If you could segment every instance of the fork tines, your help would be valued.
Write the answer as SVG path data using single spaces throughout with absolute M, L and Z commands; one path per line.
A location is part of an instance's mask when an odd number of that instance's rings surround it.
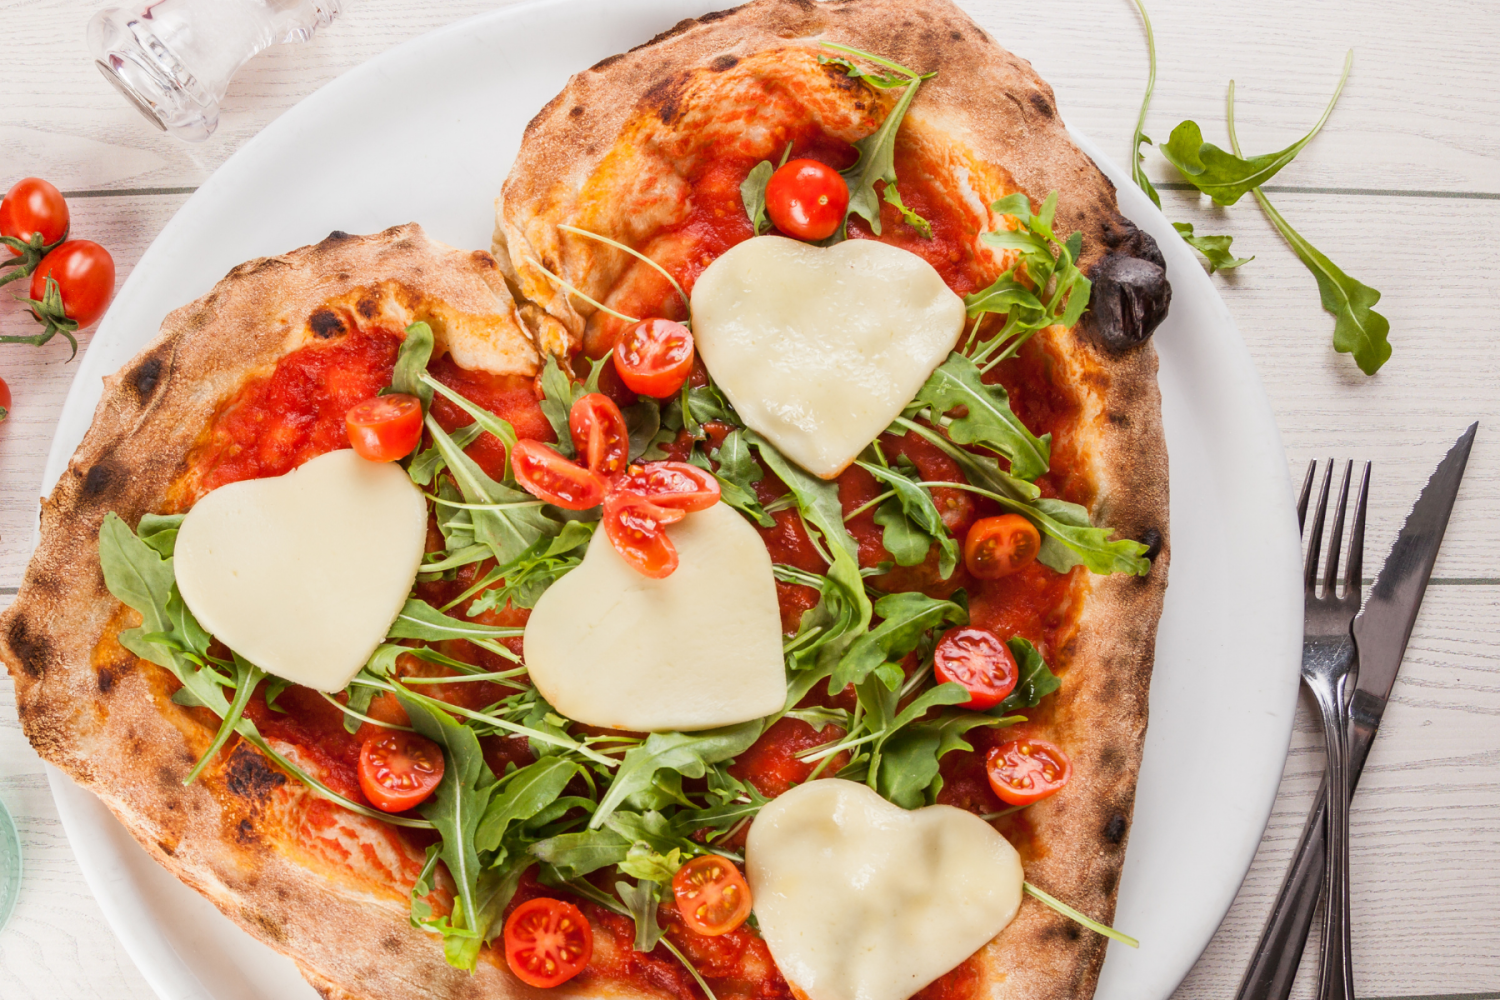
M 1358 595 L 1361 588 L 1362 562 L 1371 463 L 1365 462 L 1350 535 L 1345 580 L 1346 592 Z M 1309 593 L 1316 593 L 1325 519 L 1335 462 L 1330 458 L 1326 465 L 1314 517 L 1305 563 L 1304 584 Z M 1346 509 L 1354 464 L 1350 460 L 1345 466 L 1335 517 L 1329 540 L 1323 584 L 1325 594 L 1334 594 L 1338 575 Z M 1309 464 L 1297 505 L 1299 528 L 1305 534 L 1306 515 L 1316 471 L 1317 461 L 1313 459 Z

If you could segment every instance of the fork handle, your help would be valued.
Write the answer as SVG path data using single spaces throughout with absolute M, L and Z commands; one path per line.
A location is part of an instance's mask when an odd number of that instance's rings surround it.
M 1319 1000 L 1355 1000 L 1352 976 L 1349 876 L 1349 807 L 1350 795 L 1347 715 L 1344 708 L 1348 677 L 1345 673 L 1332 693 L 1334 698 L 1327 703 L 1319 702 L 1324 714 L 1327 749 L 1327 772 L 1325 785 L 1327 808 L 1327 859 L 1325 885 L 1324 935 L 1321 944 Z

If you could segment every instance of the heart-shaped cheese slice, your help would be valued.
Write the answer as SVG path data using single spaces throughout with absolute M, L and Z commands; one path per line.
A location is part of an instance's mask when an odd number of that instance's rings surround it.
M 712 262 L 695 283 L 691 296 L 694 339 L 706 367 L 746 423 L 805 469 L 827 480 L 836 476 L 893 420 L 957 343 L 966 316 L 962 299 L 948 288 L 932 266 L 913 253 L 876 241 L 855 239 L 824 249 L 781 237 L 767 236 L 743 241 Z
M 177 537 L 174 560 L 177 583 L 183 599 L 202 625 L 239 655 L 267 671 L 295 683 L 330 693 L 343 690 L 383 639 L 411 590 L 426 545 L 427 511 L 423 495 L 398 464 L 369 462 L 347 448 L 314 458 L 286 475 L 227 484 L 200 499 L 184 519 Z
M 748 721 L 782 709 L 786 696 L 780 617 L 770 557 L 758 533 L 735 511 L 722 503 L 685 517 L 665 530 L 678 551 L 679 567 L 665 579 L 647 579 L 623 560 L 602 530 L 596 531 L 582 563 L 543 593 L 526 624 L 524 638 L 525 664 L 538 691 L 562 714 L 585 724 L 634 731 L 693 731 Z
M 825 779 L 795 787 L 763 808 L 752 823 L 746 846 L 746 867 L 760 929 L 781 972 L 811 1000 L 904 1000 L 983 947 L 1013 919 L 1021 902 L 1023 872 L 1017 851 L 987 823 L 967 811 L 941 804 L 907 812 L 863 785 L 842 779 Z

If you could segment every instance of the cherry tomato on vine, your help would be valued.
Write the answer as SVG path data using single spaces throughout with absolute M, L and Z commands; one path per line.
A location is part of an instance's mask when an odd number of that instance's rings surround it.
M 543 988 L 555 987 L 571 979 L 588 965 L 593 949 L 593 932 L 590 923 L 578 908 L 570 903 L 546 897 L 537 897 L 520 904 L 506 920 L 503 933 L 506 960 L 512 972 L 526 984 Z
M 713 474 L 689 463 L 670 461 L 658 461 L 629 466 L 625 475 L 613 484 L 616 491 L 630 492 L 645 497 L 658 506 L 677 509 L 686 512 L 697 512 L 713 506 L 720 499 L 720 486 Z
M 676 906 L 688 928 L 700 935 L 715 936 L 726 934 L 743 924 L 751 913 L 752 903 L 749 885 L 733 861 L 715 856 L 701 856 L 693 859 L 681 867 L 673 877 L 672 884 Z
M 832 235 L 843 221 L 849 202 L 849 193 L 846 181 L 831 167 L 812 159 L 798 159 L 787 162 L 773 173 L 766 186 L 765 197 L 767 213 L 776 228 L 789 236 L 808 241 L 822 240 Z
M 977 627 L 967 627 L 947 631 L 934 649 L 934 672 L 940 683 L 958 682 L 970 693 L 971 699 L 962 706 L 978 712 L 993 707 L 1005 699 L 1016 687 L 1019 675 L 1017 665 L 1005 642 L 993 631 Z
M 1007 742 L 989 750 L 986 761 L 987 774 L 991 787 L 997 796 L 1010 805 L 1028 805 L 1057 792 L 1067 784 L 1072 772 L 1071 762 L 1063 751 L 1051 743 L 1033 739 L 1022 739 Z
M 30 177 L 17 182 L 7 193 L 0 205 L 0 235 L 30 243 L 34 233 L 41 232 L 43 247 L 55 244 L 65 236 L 69 228 L 70 214 L 63 196 L 55 186 L 40 178 Z M 19 256 L 21 252 L 10 246 L 11 255 Z
M 0 423 L 8 418 L 12 403 L 11 392 L 4 379 L 0 379 Z
M 398 730 L 387 730 L 367 738 L 362 745 L 359 760 L 358 777 L 361 788 L 372 805 L 385 812 L 401 812 L 412 808 L 424 801 L 436 788 L 443 776 L 445 763 L 442 751 L 436 743 L 417 734 Z
M 361 457 L 376 462 L 394 461 L 412 453 L 420 440 L 423 424 L 422 406 L 419 397 L 407 394 L 391 394 L 369 398 L 346 412 L 346 430 L 352 446 Z
M 684 510 L 659 506 L 650 499 L 633 493 L 616 491 L 604 501 L 603 527 L 615 550 L 637 571 L 650 578 L 659 579 L 669 576 L 678 566 L 678 555 L 674 545 L 666 535 L 664 527 L 687 516 Z
M 964 543 L 964 561 L 970 573 L 981 579 L 997 579 L 1018 571 L 1034 560 L 1040 548 L 1040 535 L 1036 527 L 1025 517 L 1012 513 L 980 519 L 970 528 Z
M 524 489 L 542 500 L 570 510 L 586 510 L 603 503 L 608 485 L 602 476 L 569 460 L 544 443 L 528 439 L 518 441 L 512 451 L 511 464 L 517 480 Z
M 35 302 L 45 302 L 48 278 L 55 279 L 62 300 L 63 314 L 81 328 L 89 326 L 103 315 L 111 298 L 115 281 L 115 267 L 111 255 L 99 244 L 86 240 L 71 240 L 60 245 L 43 258 L 32 275 L 29 294 Z M 63 317 L 47 315 L 40 318 L 56 320 Z
M 622 472 L 626 468 L 630 445 L 627 426 L 620 408 L 603 393 L 590 393 L 577 400 L 571 407 L 569 418 L 569 429 L 571 438 L 580 460 L 589 469 L 607 478 Z
M 628 329 L 614 347 L 614 363 L 617 373 L 626 386 L 637 393 L 657 398 L 666 398 L 679 391 L 691 373 L 694 355 L 694 342 L 691 332 L 682 324 L 660 318 L 652 318 L 637 323 Z

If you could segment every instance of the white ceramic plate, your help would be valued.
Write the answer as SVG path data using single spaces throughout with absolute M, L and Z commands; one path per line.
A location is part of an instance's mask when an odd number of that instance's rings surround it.
M 1174 295 L 1170 316 L 1156 334 L 1171 473 L 1172 567 L 1151 693 L 1151 723 L 1115 924 L 1143 941 L 1138 951 L 1111 943 L 1098 992 L 1100 1000 L 1164 1000 L 1192 966 L 1230 905 L 1255 852 L 1275 797 L 1291 730 L 1301 642 L 1300 556 L 1285 460 L 1268 402 L 1227 310 L 1190 251 L 1127 176 L 1080 136 L 1076 138 L 1118 187 L 1121 210 L 1156 237 L 1167 259 Z M 435 238 L 459 247 L 488 248 L 494 199 L 528 120 L 577 71 L 714 5 L 714 0 L 546 0 L 500 10 L 415 39 L 334 81 L 266 128 L 213 175 L 165 228 L 127 281 L 79 366 L 46 467 L 44 492 L 51 489 L 89 425 L 104 376 L 118 369 L 152 338 L 167 311 L 204 293 L 234 265 L 319 240 L 335 229 L 366 234 L 415 219 Z M 202 898 L 159 868 L 97 801 L 54 770 L 51 784 L 74 851 L 113 929 L 162 1000 L 291 1000 L 314 997 L 291 963 L 241 932 Z

